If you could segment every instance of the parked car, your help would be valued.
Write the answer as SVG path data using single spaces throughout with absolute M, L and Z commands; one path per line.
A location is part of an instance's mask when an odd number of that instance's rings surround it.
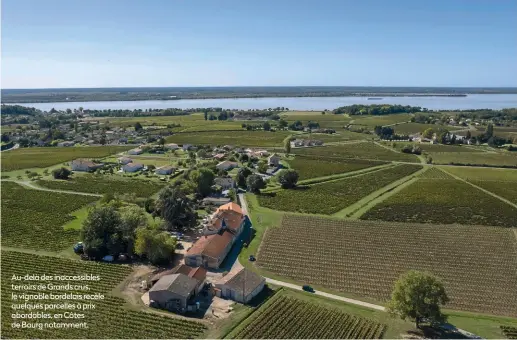
M 254 255 L 250 255 L 249 257 L 249 261 L 252 262 L 256 261 L 256 257 L 255 259 Z
M 76 254 L 79 254 L 83 253 L 84 249 L 84 247 L 83 242 L 79 242 L 74 245 L 73 249 Z
M 307 285 L 303 285 L 302 289 L 307 292 L 314 293 L 315 291 L 311 286 Z

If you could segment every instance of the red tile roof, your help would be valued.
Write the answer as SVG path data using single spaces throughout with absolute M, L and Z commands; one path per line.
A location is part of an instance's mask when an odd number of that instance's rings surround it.
M 228 231 L 223 231 L 222 235 L 216 234 L 205 236 L 202 237 L 195 242 L 192 248 L 187 251 L 187 256 L 200 255 L 205 255 L 214 258 L 219 258 L 222 254 L 225 248 L 232 242 L 234 237 L 232 233 Z

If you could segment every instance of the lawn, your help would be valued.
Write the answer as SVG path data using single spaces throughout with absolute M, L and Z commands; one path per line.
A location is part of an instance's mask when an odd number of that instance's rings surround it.
M 117 179 L 115 175 L 110 176 L 108 175 L 85 175 L 83 176 L 75 176 L 71 179 L 67 180 L 41 180 L 37 181 L 37 184 L 43 187 L 53 189 L 100 194 L 110 193 L 115 194 L 134 194 L 138 197 L 148 197 L 159 191 L 164 185 L 162 182 L 139 179 Z
M 377 205 L 363 215 L 362 219 L 404 222 L 436 223 L 443 224 L 465 224 L 510 227 L 514 227 L 517 216 L 517 209 L 506 203 L 479 190 L 464 182 L 454 179 L 420 179 Z
M 226 144 L 238 146 L 262 147 L 279 146 L 283 146 L 283 140 L 291 133 L 284 131 L 271 132 L 265 131 L 242 131 L 227 131 L 205 132 L 177 133 L 166 138 L 168 143 L 188 144 L 215 145 L 226 145 Z
M 362 198 L 391 183 L 422 169 L 420 165 L 401 165 L 360 175 L 294 189 L 285 190 L 259 195 L 258 198 L 260 205 L 272 209 L 286 211 L 316 214 L 333 214 L 356 202 Z
M 311 178 L 327 176 L 335 174 L 343 173 L 367 168 L 384 164 L 386 162 L 361 160 L 349 160 L 329 159 L 307 156 L 298 155 L 293 159 L 288 161 L 291 168 L 297 170 L 300 180 Z
M 2 225 L 1 232 L 3 246 L 24 248 L 39 250 L 60 251 L 71 246 L 78 241 L 79 235 L 78 231 L 70 229 L 64 230 L 63 226 L 74 219 L 70 214 L 90 203 L 94 202 L 99 199 L 94 197 L 26 189 L 18 184 L 10 182 L 2 182 L 2 195 L 1 199 L 2 207 L 1 221 Z
M 77 338 L 112 339 L 133 339 L 137 338 L 154 339 L 168 339 L 172 338 L 189 339 L 202 337 L 207 328 L 204 324 L 182 318 L 164 316 L 164 312 L 160 314 L 144 310 L 128 309 L 126 300 L 112 295 L 111 291 L 125 279 L 132 271 L 130 266 L 80 261 L 9 251 L 2 251 L 2 266 L 1 279 L 2 297 L 1 320 L 2 338 L 65 339 Z M 75 284 L 88 285 L 88 295 L 101 294 L 105 297 L 94 301 L 95 308 L 84 311 L 74 309 L 70 311 L 85 314 L 85 318 L 75 319 L 76 323 L 83 322 L 87 323 L 88 328 L 45 328 L 41 329 L 27 328 L 12 328 L 10 324 L 17 320 L 12 317 L 14 311 L 9 307 L 14 303 L 24 303 L 12 300 L 11 279 L 13 275 L 23 276 L 27 274 L 34 275 L 67 275 L 72 276 L 88 274 L 100 276 L 100 281 L 54 281 L 55 284 Z M 59 305 L 65 302 L 75 305 L 79 300 L 65 299 L 56 300 L 42 299 L 35 302 L 46 304 L 53 303 Z M 58 307 L 51 312 L 58 313 L 63 313 L 71 310 Z M 42 293 L 36 290 L 28 288 L 24 293 L 31 294 Z M 73 319 L 52 320 L 59 323 L 74 321 Z M 30 281 L 35 285 L 40 283 L 46 285 L 46 281 Z M 64 293 L 64 290 L 49 293 Z M 38 322 L 47 321 L 39 318 Z M 73 291 L 77 294 L 82 291 Z
M 281 227 L 269 228 L 263 241 L 256 261 L 260 268 L 304 284 L 314 285 L 316 291 L 321 287 L 370 298 L 383 302 L 388 300 L 395 281 L 401 274 L 411 269 L 431 272 L 442 279 L 451 301 L 446 308 L 510 316 L 517 310 L 517 291 L 513 288 L 517 286 L 517 240 L 512 230 L 508 228 L 473 226 L 454 226 L 374 222 L 368 221 L 336 220 L 324 218 L 298 215 L 285 215 Z
M 44 147 L 22 148 L 2 153 L 1 158 L 2 158 L 1 167 L 2 172 L 30 168 L 43 168 L 80 158 L 101 158 L 127 150 L 131 148 L 127 146 L 99 146 L 97 147 Z

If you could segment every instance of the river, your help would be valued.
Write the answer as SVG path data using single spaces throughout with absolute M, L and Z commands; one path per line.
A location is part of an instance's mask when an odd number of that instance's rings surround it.
M 497 109 L 517 107 L 517 94 L 472 94 L 465 97 L 384 97 L 380 100 L 369 100 L 365 97 L 290 97 L 280 98 L 276 97 L 260 98 L 214 99 L 187 99 L 163 101 L 159 100 L 135 101 L 107 101 L 73 102 L 37 103 L 22 103 L 16 104 L 36 108 L 47 112 L 52 108 L 59 110 L 83 108 L 100 110 L 107 109 L 154 109 L 177 108 L 185 109 L 192 108 L 220 107 L 226 109 L 263 109 L 279 107 L 284 107 L 293 110 L 322 110 L 327 109 L 331 110 L 338 107 L 355 104 L 396 104 L 418 106 L 434 110 L 445 109 L 449 110 L 462 109 Z

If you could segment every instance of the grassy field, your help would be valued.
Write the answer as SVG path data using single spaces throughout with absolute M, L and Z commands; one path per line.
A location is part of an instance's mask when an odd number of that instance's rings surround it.
M 166 138 L 167 142 L 182 144 L 189 143 L 187 144 L 218 145 L 233 145 L 257 147 L 282 146 L 283 144 L 283 140 L 291 133 L 284 131 L 273 132 L 261 131 L 234 131 L 230 132 L 226 131 L 220 131 L 217 132 L 178 133 Z
M 447 292 L 451 300 L 446 308 L 512 316 L 517 308 L 517 291 L 512 288 L 517 286 L 517 240 L 512 230 L 507 228 L 471 226 L 455 226 L 387 223 L 363 221 L 337 220 L 305 216 L 285 215 L 281 227 L 268 229 L 258 256 L 258 266 L 270 272 L 303 283 L 358 295 L 382 301 L 388 300 L 395 281 L 402 273 L 411 269 L 432 272 L 444 281 Z
M 390 161 L 418 162 L 418 158 L 414 155 L 391 151 L 384 148 L 373 143 L 364 142 L 364 143 L 347 144 L 335 145 L 319 147 L 299 148 L 292 149 L 292 153 L 302 155 L 323 157 L 332 158 L 344 158 L 367 159 Z
M 517 209 L 504 202 L 481 191 L 464 182 L 454 179 L 419 179 L 419 180 L 390 197 L 365 213 L 361 218 L 365 219 L 391 221 L 449 224 L 453 223 L 479 225 L 514 227 L 517 215 Z
M 2 300 L 1 312 L 2 336 L 6 338 L 41 338 L 63 339 L 78 338 L 110 338 L 114 339 L 155 338 L 198 338 L 206 331 L 206 326 L 200 323 L 172 317 L 167 317 L 159 314 L 129 309 L 125 307 L 125 300 L 111 295 L 112 289 L 124 280 L 132 272 L 129 266 L 103 264 L 91 262 L 81 262 L 60 258 L 8 251 L 2 251 L 2 270 L 1 274 Z M 12 293 L 21 293 L 12 291 L 11 279 L 14 274 L 23 276 L 27 274 L 36 275 L 99 275 L 101 281 L 87 281 L 83 282 L 71 281 L 54 281 L 54 283 L 88 284 L 89 288 L 88 294 L 103 294 L 106 298 L 94 301 L 95 309 L 84 311 L 85 319 L 77 319 L 77 322 L 87 322 L 88 329 L 69 328 L 65 329 L 53 329 L 49 328 L 35 329 L 12 328 L 10 324 L 16 320 L 11 317 L 15 311 L 11 309 L 11 303 L 21 303 L 21 301 L 12 301 Z M 38 300 L 39 303 L 56 303 L 56 300 Z M 23 293 L 33 294 L 38 292 L 30 288 Z M 56 309 L 53 313 L 62 313 L 68 310 Z M 67 302 L 75 304 L 78 300 L 68 300 Z M 60 322 L 73 320 L 62 319 L 53 321 Z M 73 293 L 85 293 L 77 290 Z M 82 312 L 73 309 L 72 312 Z M 66 300 L 59 300 L 60 304 Z M 32 283 L 36 284 L 41 282 L 37 281 Z
M 378 165 L 385 164 L 384 162 L 369 161 L 363 160 L 351 160 L 325 159 L 316 157 L 304 156 L 299 155 L 293 159 L 288 161 L 290 167 L 298 171 L 300 181 L 301 180 L 312 178 L 326 176 L 363 169 Z
M 500 153 L 492 152 L 494 153 L 482 152 L 462 152 L 458 153 L 444 152 L 427 152 L 431 158 L 432 156 L 433 164 L 447 164 L 470 165 L 479 165 L 502 166 L 517 166 L 517 157 L 509 153 Z
M 46 147 L 22 148 L 2 153 L 1 158 L 2 158 L 1 167 L 2 172 L 30 168 L 43 168 L 65 162 L 73 160 L 77 158 L 101 158 L 130 149 L 132 147 L 124 146 L 100 146 L 98 147 Z
M 373 127 L 378 125 L 383 126 L 389 125 L 398 124 L 410 121 L 412 115 L 408 114 L 393 114 L 389 115 L 381 115 L 373 116 L 375 115 L 354 116 L 350 117 L 352 118 L 351 124 L 356 125 L 363 125 L 368 126 L 373 128 Z
M 79 209 L 84 206 L 99 199 L 94 197 L 26 189 L 16 183 L 8 182 L 2 182 L 2 195 L 1 199 L 2 207 L 1 220 L 2 224 L 1 233 L 3 246 L 26 248 L 40 250 L 59 251 L 72 246 L 78 239 L 79 233 L 75 230 L 64 230 L 63 225 L 72 220 L 70 213 Z
M 134 194 L 138 197 L 148 197 L 156 193 L 165 185 L 161 182 L 138 179 L 117 179 L 115 175 L 111 176 L 103 175 L 105 176 L 85 175 L 83 176 L 76 176 L 69 180 L 41 180 L 37 181 L 37 184 L 43 187 L 53 189 L 102 194 L 108 193 L 119 194 Z
M 411 123 L 400 124 L 393 126 L 395 133 L 401 135 L 408 135 L 413 134 L 420 133 L 424 131 L 429 128 L 437 128 L 437 126 L 432 124 L 424 124 L 409 122 Z
M 249 317 L 230 334 L 228 338 L 239 339 L 381 339 L 386 330 L 386 326 L 374 320 L 348 313 L 339 308 L 324 304 L 311 302 L 281 291 L 274 296 Z
M 417 165 L 401 165 L 361 175 L 313 185 L 292 190 L 282 190 L 273 193 L 263 194 L 258 197 L 260 205 L 276 210 L 296 212 L 316 214 L 334 214 L 359 200 L 363 197 L 395 181 L 411 174 L 423 168 Z

